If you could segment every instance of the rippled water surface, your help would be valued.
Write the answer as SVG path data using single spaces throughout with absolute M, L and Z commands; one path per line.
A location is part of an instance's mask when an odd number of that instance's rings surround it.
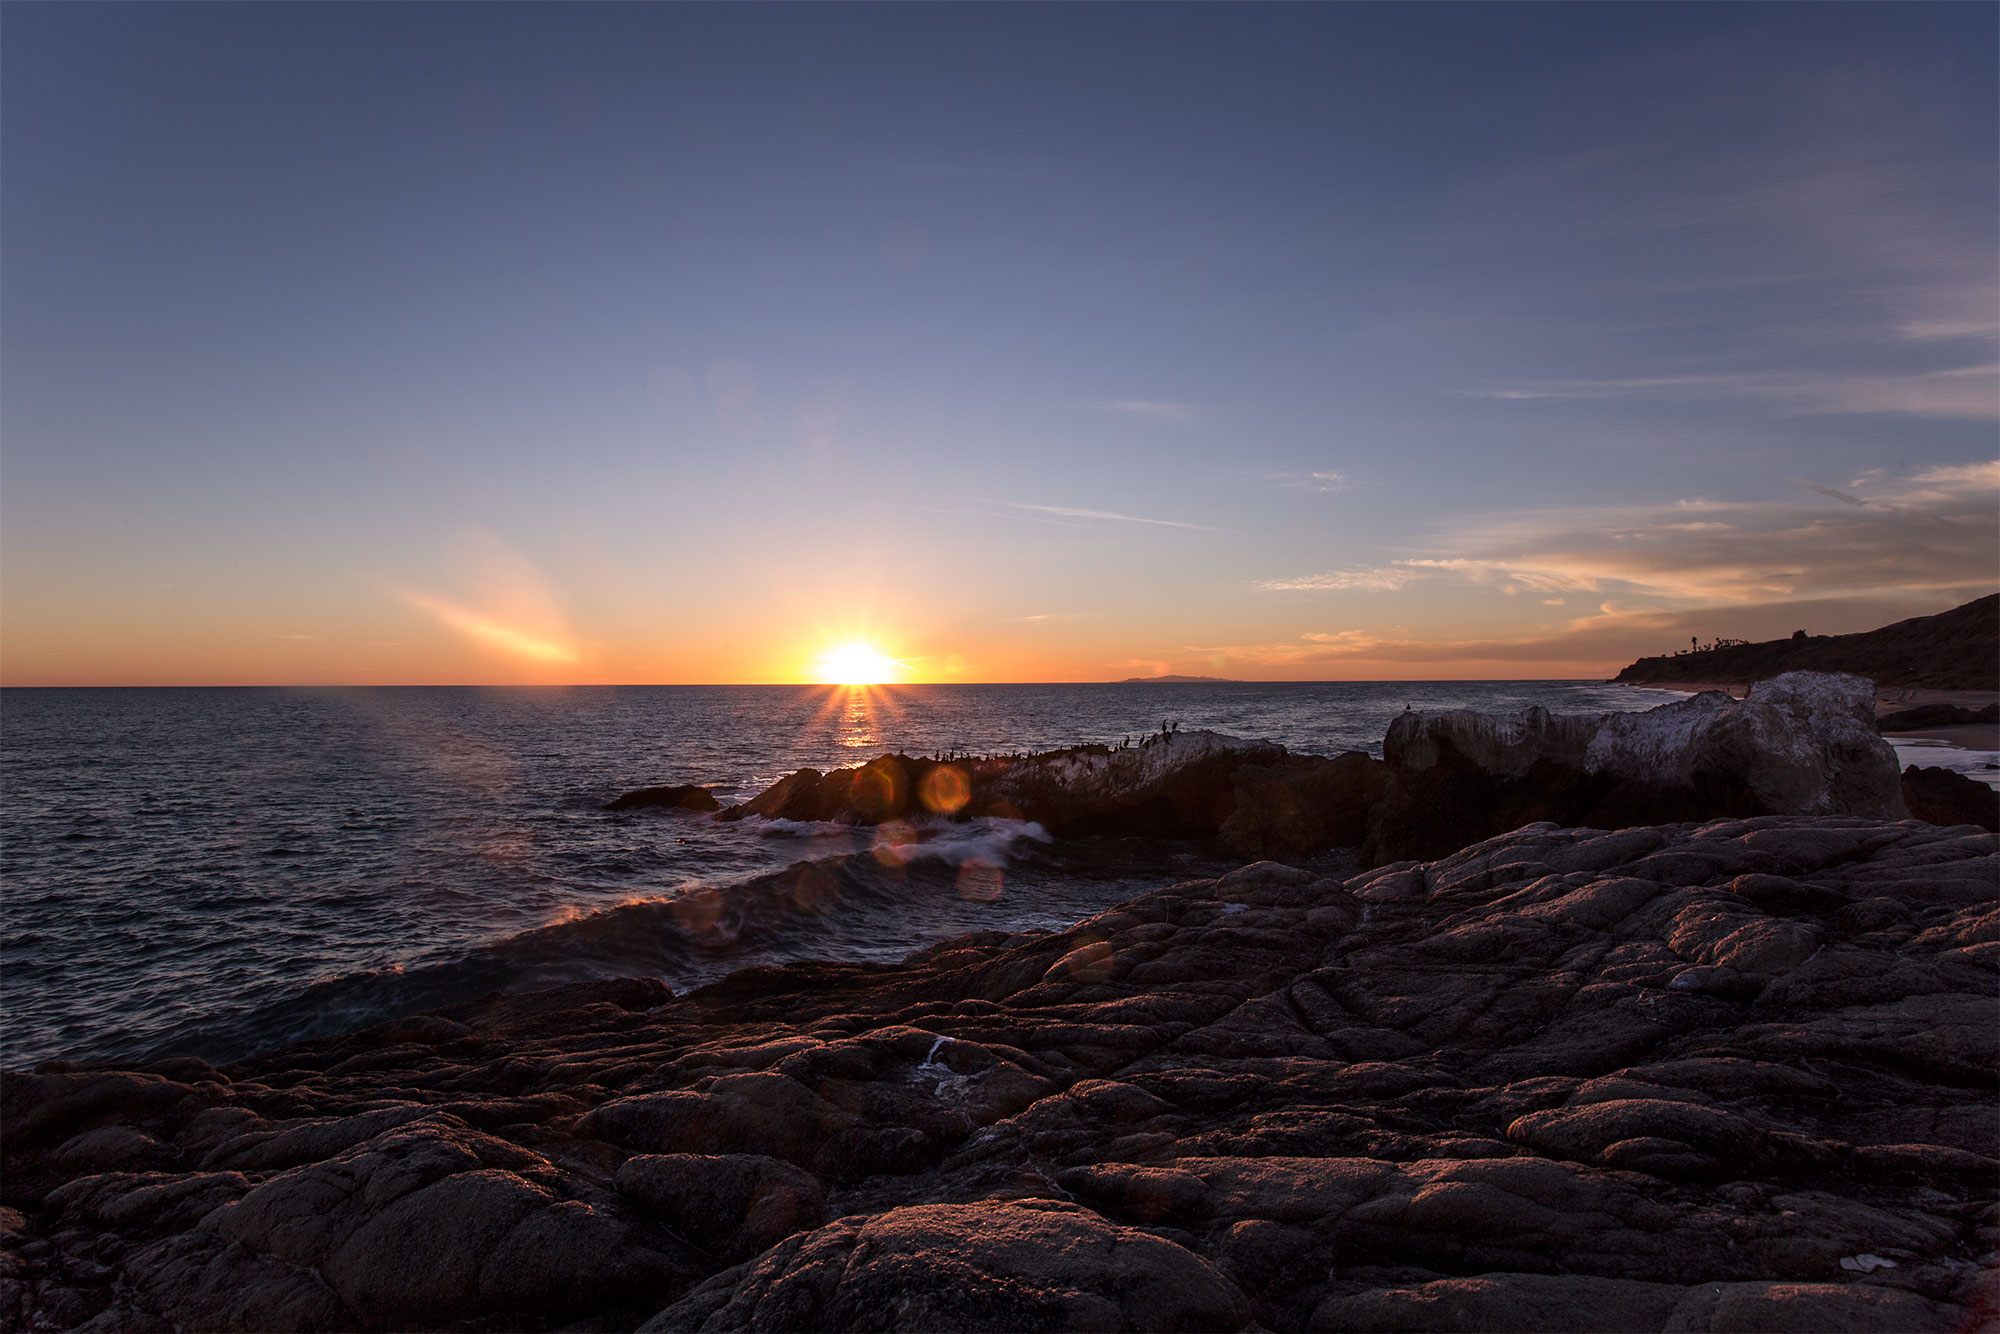
M 1134 738 L 1171 720 L 1324 754 L 1378 747 L 1390 718 L 1406 706 L 1575 711 L 1649 707 L 1674 696 L 1590 682 L 937 686 L 852 691 L 811 687 L 741 687 L 9 690 L 0 699 L 4 906 L 0 977 L 5 1062 L 189 1052 L 219 1058 L 477 995 L 593 976 L 650 973 L 684 989 L 751 962 L 810 957 L 889 960 L 962 931 L 1060 926 L 1138 892 L 1220 869 L 1192 847 L 1127 841 L 1050 846 L 1033 827 L 998 821 L 931 831 L 918 856 L 898 866 L 869 855 L 866 832 L 655 811 L 604 813 L 602 803 L 638 785 L 716 783 L 737 801 L 798 767 L 836 768 L 887 751 L 1011 751 Z

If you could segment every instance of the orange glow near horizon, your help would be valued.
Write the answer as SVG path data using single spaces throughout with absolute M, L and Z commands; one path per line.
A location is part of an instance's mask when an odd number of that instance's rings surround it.
M 859 641 L 851 641 L 830 648 L 817 659 L 812 670 L 815 683 L 854 686 L 885 684 L 893 681 L 897 673 L 909 670 L 905 665 L 889 657 L 872 644 Z

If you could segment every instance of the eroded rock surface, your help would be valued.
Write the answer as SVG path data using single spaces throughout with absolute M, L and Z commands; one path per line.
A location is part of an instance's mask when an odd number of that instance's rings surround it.
M 1341 882 L 1271 861 L 1142 896 L 1059 933 L 964 936 L 892 966 L 814 963 L 752 968 L 684 998 L 631 978 L 474 1003 L 215 1069 L 190 1059 L 135 1072 L 53 1066 L 0 1079 L 0 1324 L 17 1329 L 739 1329 L 1956 1330 L 1995 1318 L 1994 1253 L 2000 1242 L 2000 836 L 1903 820 L 1763 818 L 1604 831 L 1533 825 L 1435 861 L 1390 863 Z
M 1725 815 L 1831 815 L 1900 818 L 1907 814 L 1894 751 L 1874 730 L 1874 683 L 1861 677 L 1796 671 L 1756 683 L 1741 702 L 1715 690 L 1642 712 L 1558 716 L 1538 707 L 1505 716 L 1462 710 L 1405 713 L 1393 721 L 1383 743 L 1389 778 L 1386 794 L 1371 812 L 1366 852 L 1377 860 L 1439 854 L 1534 820 L 1608 828 L 1667 819 L 1709 819 Z

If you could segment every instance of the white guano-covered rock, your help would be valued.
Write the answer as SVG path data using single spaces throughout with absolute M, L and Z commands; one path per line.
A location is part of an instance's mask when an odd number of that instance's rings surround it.
M 1744 701 L 1724 710 L 1689 738 L 1694 772 L 1738 775 L 1770 813 L 1792 815 L 1847 815 L 1900 818 L 1907 816 L 1895 753 L 1874 729 L 1874 684 L 1861 676 L 1792 672 L 1755 684 Z
M 1521 780 L 1538 762 L 1581 774 L 1605 784 L 1713 795 L 1717 802 L 1780 815 L 1847 815 L 1897 819 L 1906 817 L 1895 753 L 1873 728 L 1873 683 L 1858 676 L 1793 672 L 1758 683 L 1741 702 L 1710 691 L 1641 712 L 1557 716 L 1539 707 L 1504 716 L 1464 710 L 1404 713 L 1392 723 L 1384 743 L 1384 757 L 1393 769 L 1417 775 L 1438 766 L 1449 752 L 1458 764 L 1497 780 Z

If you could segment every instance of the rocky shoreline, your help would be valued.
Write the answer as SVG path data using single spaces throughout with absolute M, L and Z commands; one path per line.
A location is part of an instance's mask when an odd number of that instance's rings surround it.
M 1430 863 L 1388 865 L 1339 883 L 1271 862 L 1144 896 L 1054 935 L 959 939 L 893 966 L 806 964 L 747 970 L 684 998 L 636 979 L 493 999 L 212 1069 L 192 1060 L 132 1071 L 50 1069 L 5 1077 L 8 1327 L 115 1329 L 1062 1329 L 1959 1329 L 1993 1312 L 2000 953 L 1996 837 L 1981 830 L 1827 817 L 1754 819 L 1604 832 L 1533 826 Z
M 1306 857 L 1346 847 L 1370 862 L 1439 855 L 1535 821 L 1608 828 L 1667 821 L 1767 815 L 1849 815 L 1903 818 L 1916 802 L 1927 821 L 2000 830 L 2000 797 L 1985 785 L 1944 770 L 1897 771 L 1895 755 L 1876 729 L 1874 683 L 1857 676 L 1796 672 L 1756 683 L 1741 700 L 1715 690 L 1644 711 L 1559 715 L 1540 708 L 1502 716 L 1462 710 L 1405 712 L 1387 730 L 1381 760 L 1359 751 L 1328 757 L 1289 754 L 1282 746 L 1209 732 L 1163 732 L 1121 747 L 1083 746 L 1048 753 L 975 757 L 889 755 L 833 773 L 801 768 L 743 804 L 719 809 L 718 819 L 772 818 L 879 828 L 892 841 L 913 821 L 1000 817 L 1035 821 L 1063 839 L 1102 835 L 1208 839 L 1240 858 Z M 699 786 L 641 788 L 608 804 L 612 811 L 646 805 L 716 811 L 719 803 Z
M 1069 803 L 1077 821 L 1196 820 L 1296 841 L 1378 833 L 1370 869 L 1336 876 L 1268 860 L 1138 897 L 1059 932 L 966 935 L 887 966 L 813 962 L 748 969 L 682 997 L 652 979 L 618 979 L 486 999 L 214 1068 L 191 1058 L 126 1070 L 53 1064 L 0 1077 L 0 1328 L 121 1330 L 571 1329 L 1960 1330 L 2000 1320 L 2000 834 L 1904 817 L 1908 790 L 1878 736 L 1844 741 L 1843 686 L 1819 677 L 1748 703 L 1686 701 L 1651 722 L 1413 715 L 1377 770 L 1181 737 L 1128 751 L 1018 759 L 985 775 L 965 759 L 896 760 L 907 786 L 868 822 L 889 826 L 960 772 L 948 800 Z M 1644 791 L 1656 799 L 1823 806 L 1818 812 L 1707 814 L 1609 829 L 1522 820 L 1444 855 L 1383 858 L 1381 847 L 1449 807 L 1443 838 L 1547 804 L 1610 810 Z M 795 775 L 775 806 L 843 791 L 850 818 L 880 778 Z M 1818 748 L 1810 774 L 1788 742 L 1806 722 Z M 1093 806 L 1111 773 L 1132 801 Z

